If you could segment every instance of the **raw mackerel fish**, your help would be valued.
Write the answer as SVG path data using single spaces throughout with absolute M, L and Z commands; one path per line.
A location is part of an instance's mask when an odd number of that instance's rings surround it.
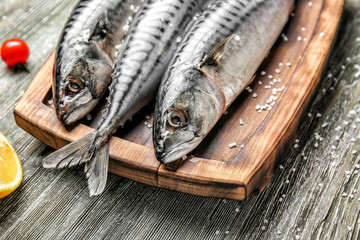
M 294 6 L 294 0 L 215 0 L 210 7 L 201 14 L 199 18 L 191 22 L 187 33 L 180 44 L 170 63 L 162 81 L 157 97 L 154 117 L 153 142 L 157 159 L 163 163 L 169 163 L 185 156 L 199 145 L 228 107 L 252 80 L 254 74 L 282 31 Z
M 109 138 L 111 134 L 137 111 L 149 102 L 156 93 L 162 76 L 177 44 L 176 40 L 207 0 L 146 0 L 133 20 L 128 34 L 120 49 L 115 65 L 115 69 L 112 75 L 112 82 L 110 86 L 110 91 L 102 121 L 96 131 L 70 144 L 46 157 L 43 161 L 43 166 L 47 168 L 61 168 L 85 163 L 85 171 L 89 187 L 90 195 L 97 195 L 103 192 L 107 179 L 109 156 Z
M 113 71 L 117 48 L 123 40 L 128 28 L 129 23 L 141 2 L 141 0 L 80 0 L 78 4 L 76 5 L 65 26 L 57 47 L 53 81 L 53 93 L 54 103 L 58 119 L 65 125 L 70 124 L 83 117 L 91 111 L 107 90 L 111 80 L 111 74 Z

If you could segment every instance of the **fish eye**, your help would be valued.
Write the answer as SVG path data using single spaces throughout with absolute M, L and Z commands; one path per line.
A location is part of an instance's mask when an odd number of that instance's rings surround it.
M 67 83 L 67 90 L 72 93 L 77 93 L 83 89 L 83 83 L 79 78 L 69 77 L 68 76 Z
M 179 128 L 184 126 L 186 123 L 186 119 L 185 115 L 182 111 L 174 109 L 170 111 L 168 115 L 168 123 L 171 127 L 175 128 Z

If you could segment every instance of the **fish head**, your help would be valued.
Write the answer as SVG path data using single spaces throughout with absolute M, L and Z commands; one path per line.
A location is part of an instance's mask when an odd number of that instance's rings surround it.
M 58 118 L 63 125 L 68 125 L 80 119 L 88 114 L 95 106 L 106 91 L 107 90 L 111 80 L 111 75 L 113 68 L 113 61 L 104 51 L 94 44 L 84 42 L 83 44 L 79 44 L 65 52 L 61 53 L 57 56 L 54 68 L 53 95 L 54 103 Z
M 192 81 L 177 81 L 184 83 L 167 90 L 160 89 L 156 106 L 154 118 L 153 135 L 153 139 L 156 157 L 160 161 L 165 164 L 172 162 L 184 156 L 196 148 L 214 125 L 218 119 L 219 112 L 222 104 L 222 100 L 216 96 L 218 92 L 205 76 L 195 71 L 191 75 Z M 174 83 L 178 80 L 174 78 Z M 181 74 L 177 76 L 182 78 Z

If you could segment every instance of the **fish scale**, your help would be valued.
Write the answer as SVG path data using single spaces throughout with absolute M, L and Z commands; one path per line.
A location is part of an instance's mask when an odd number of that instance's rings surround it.
M 129 28 L 129 32 L 119 50 L 115 65 L 106 105 L 100 125 L 95 131 L 47 156 L 43 161 L 43 166 L 49 168 L 62 168 L 85 163 L 84 171 L 88 180 L 90 195 L 98 195 L 104 190 L 107 178 L 109 157 L 109 136 L 136 112 L 149 102 L 155 94 L 163 74 L 177 44 L 176 38 L 180 35 L 196 13 L 206 6 L 207 0 L 146 0 L 140 8 Z
M 106 109 L 103 121 L 99 128 L 99 132 L 105 129 L 109 132 L 115 130 L 117 126 L 123 125 L 125 121 L 146 104 L 151 98 L 148 96 L 155 94 L 157 86 L 166 67 L 165 63 L 169 61 L 172 55 L 171 49 L 176 45 L 174 40 L 179 34 L 180 30 L 185 28 L 187 22 L 189 22 L 206 1 L 181 1 L 166 0 L 162 1 L 150 1 L 141 8 L 136 19 L 132 24 L 129 36 L 125 41 L 125 49 L 120 54 L 116 63 Z M 136 101 L 132 102 L 135 96 L 139 96 Z M 166 32 L 160 30 L 167 28 Z M 177 27 L 169 27 L 170 24 Z M 153 62 L 148 60 L 153 58 Z M 163 43 L 158 45 L 159 41 Z M 120 119 L 115 122 L 114 119 Z M 141 28 L 137 27 L 141 24 Z
M 135 13 L 136 8 L 143 0 L 80 0 L 73 10 L 64 28 L 59 41 L 56 53 L 55 67 L 53 83 L 53 93 L 54 103 L 58 118 L 65 126 L 85 116 L 97 103 L 106 90 L 110 83 L 110 78 L 114 65 L 118 45 L 120 45 L 126 33 L 126 26 L 132 18 Z M 80 91 L 69 89 L 69 85 L 71 81 L 76 83 L 75 87 L 83 88 Z
M 294 0 L 215 0 L 199 17 L 189 24 L 188 32 L 184 37 L 172 59 L 160 85 L 156 102 L 153 126 L 153 142 L 157 159 L 164 163 L 169 163 L 183 157 L 198 146 L 227 108 L 251 81 L 252 77 L 280 34 L 294 5 Z

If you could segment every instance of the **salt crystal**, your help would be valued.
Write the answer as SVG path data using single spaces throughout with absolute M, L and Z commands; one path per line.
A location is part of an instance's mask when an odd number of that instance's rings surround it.
M 349 194 L 349 198 L 353 199 L 354 197 L 354 195 L 353 194 Z
M 257 94 L 255 92 L 253 95 L 253 98 L 256 98 L 257 96 Z
M 229 146 L 229 148 L 235 148 L 237 145 L 235 141 L 234 143 L 230 143 Z
M 287 61 L 286 66 L 291 67 L 292 64 L 289 62 L 288 63 Z
M 348 196 L 348 194 L 344 192 L 345 193 L 342 193 L 343 198 L 344 197 Z
M 242 120 L 240 117 L 239 122 L 239 124 L 242 125 L 244 124 L 243 118 Z
M 266 75 L 266 71 L 262 71 L 260 74 L 263 76 Z
M 216 230 L 215 234 L 217 235 L 221 232 L 219 230 Z
M 239 212 L 240 210 L 241 209 L 237 208 L 236 207 L 235 212 Z
M 265 226 L 262 226 L 261 229 L 262 230 L 264 231 L 266 228 Z
M 360 164 L 356 164 L 355 167 L 356 169 L 360 169 Z
M 185 154 L 183 157 L 182 155 L 182 160 L 186 160 L 187 158 L 187 156 Z
M 264 223 L 267 224 L 268 222 L 268 220 L 266 219 L 264 219 Z
M 325 36 L 324 32 L 322 32 L 318 35 L 320 35 L 320 37 L 324 37 Z
M 301 31 L 306 31 L 306 29 L 307 28 L 303 27 L 302 26 Z
M 299 42 L 302 41 L 302 37 L 301 36 L 297 36 L 297 39 Z
M 301 238 L 299 235 L 295 235 L 295 238 L 298 240 Z
M 242 149 L 244 149 L 245 145 L 243 144 L 241 144 L 240 147 Z
M 229 233 L 228 229 L 226 232 L 225 230 L 225 234 L 229 234 Z
M 322 114 L 321 113 L 317 113 L 316 116 L 318 118 L 322 117 Z
M 283 66 L 283 63 L 281 62 L 280 61 L 278 65 L 281 67 Z
M 314 5 L 313 4 L 312 1 L 309 1 L 308 4 L 310 6 Z
M 319 183 L 318 185 L 319 187 L 323 187 L 323 183 Z
M 86 115 L 87 121 L 91 121 L 92 119 L 92 118 L 91 114 L 88 114 Z
M 151 116 L 147 115 L 146 114 L 145 119 L 149 120 L 151 118 L 149 117 Z
M 282 169 L 284 168 L 283 165 L 279 165 L 279 168 Z
M 281 35 L 282 39 L 286 42 L 288 41 L 288 36 L 287 38 L 286 34 L 282 33 Z
M 268 75 L 268 78 L 271 79 L 273 78 L 273 75 Z
M 275 72 L 279 74 L 281 71 L 280 69 L 276 69 Z

